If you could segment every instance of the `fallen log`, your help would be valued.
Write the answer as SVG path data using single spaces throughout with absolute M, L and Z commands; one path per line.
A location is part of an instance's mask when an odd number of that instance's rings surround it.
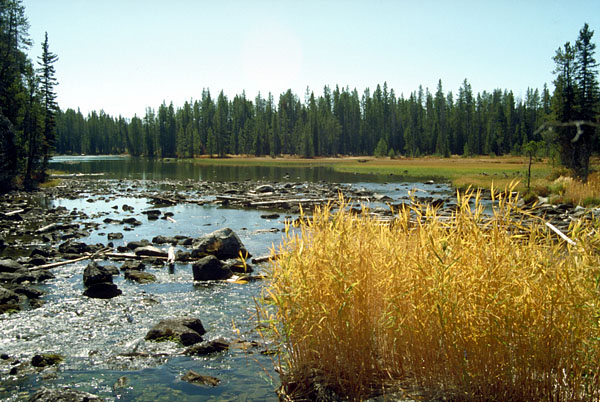
M 3 216 L 10 217 L 26 211 L 23 209 L 19 209 L 17 210 L 11 211 L 3 214 L 5 215 Z
M 63 261 L 46 264 L 35 267 L 30 269 L 30 271 L 34 271 L 44 269 L 48 269 L 70 264 L 88 259 L 92 259 L 96 257 L 101 254 L 103 254 L 111 248 L 106 248 L 92 254 L 87 253 L 83 256 L 70 260 Z
M 333 198 L 321 198 L 317 199 L 307 198 L 301 199 L 280 199 L 276 200 L 262 201 L 250 202 L 250 206 L 268 206 L 284 204 L 311 204 L 316 203 L 323 204 L 336 200 Z

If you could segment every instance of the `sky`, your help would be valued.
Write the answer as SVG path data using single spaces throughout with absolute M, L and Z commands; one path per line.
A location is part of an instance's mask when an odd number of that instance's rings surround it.
M 322 95 L 324 86 L 357 89 L 361 95 L 366 88 L 374 89 L 385 82 L 397 94 L 407 97 L 421 85 L 434 93 L 441 78 L 444 92 L 452 91 L 455 95 L 466 78 L 475 93 L 503 89 L 512 90 L 517 98 L 523 98 L 528 88 L 542 89 L 545 83 L 552 90 L 555 51 L 567 41 L 574 42 L 586 21 L 595 32 L 593 43 L 600 44 L 600 0 L 471 0 L 391 0 L 347 1 L 277 0 L 269 1 L 185 0 L 22 0 L 30 25 L 29 33 L 34 43 L 29 53 L 35 61 L 41 53 L 44 33 L 48 33 L 50 50 L 60 58 L 55 64 L 58 102 L 61 109 L 78 108 L 85 114 L 100 109 L 113 116 L 143 116 L 147 107 L 157 108 L 164 101 L 179 106 L 192 99 L 199 99 L 205 87 L 215 99 L 221 90 L 231 99 L 244 91 L 251 100 L 259 93 L 265 98 L 270 91 L 276 100 L 289 88 L 304 102 L 307 87 L 317 95 Z

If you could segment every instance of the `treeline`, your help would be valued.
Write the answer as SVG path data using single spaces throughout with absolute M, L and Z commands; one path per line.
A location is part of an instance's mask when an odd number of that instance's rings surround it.
M 307 89 L 303 102 L 290 90 L 280 95 L 277 103 L 271 93 L 265 98 L 259 94 L 253 101 L 243 93 L 230 99 L 221 91 L 215 100 L 206 88 L 199 100 L 191 100 L 178 107 L 164 102 L 157 109 L 147 108 L 145 115 L 131 118 L 117 117 L 94 111 L 85 116 L 81 112 L 68 109 L 57 116 L 57 154 L 103 154 L 126 153 L 136 156 L 187 158 L 202 155 L 248 154 L 257 156 L 291 154 L 305 157 L 347 155 L 444 155 L 456 154 L 463 155 L 520 153 L 523 145 L 534 139 L 534 131 L 551 113 L 551 95 L 546 85 L 542 90 L 528 89 L 523 99 L 516 98 L 512 91 L 500 89 L 474 94 L 466 78 L 456 94 L 444 92 L 441 79 L 434 94 L 421 87 L 406 98 L 398 95 L 384 83 L 374 90 L 366 89 L 360 96 L 356 89 L 325 87 L 320 97 Z
M 55 138 L 55 116 L 58 110 L 54 88 L 56 84 L 54 64 L 58 57 L 49 50 L 47 33 L 42 46 L 42 55 L 38 58 L 37 65 L 27 57 L 25 51 L 32 45 L 28 33 L 29 26 L 21 0 L 0 0 L 0 193 L 12 188 L 18 179 L 25 188 L 32 187 L 36 182 L 45 181 L 49 158 L 53 150 Z

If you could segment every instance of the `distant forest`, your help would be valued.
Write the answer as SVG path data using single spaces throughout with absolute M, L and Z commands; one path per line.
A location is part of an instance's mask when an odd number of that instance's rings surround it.
M 179 107 L 164 102 L 157 109 L 147 108 L 145 115 L 131 118 L 117 117 L 94 111 L 85 116 L 78 111 L 68 109 L 57 114 L 57 131 L 56 152 L 60 154 L 109 154 L 128 153 L 135 156 L 191 158 L 198 155 L 225 156 L 229 154 L 243 154 L 259 156 L 297 155 L 305 157 L 347 155 L 406 156 L 435 155 L 498 155 L 510 153 L 520 154 L 525 143 L 544 140 L 534 131 L 551 116 L 552 96 L 546 86 L 542 90 L 528 89 L 523 99 L 516 99 L 512 91 L 499 89 L 474 95 L 470 85 L 465 78 L 456 96 L 450 92 L 445 93 L 440 79 L 435 94 L 421 87 L 406 98 L 397 94 L 384 83 L 374 90 L 366 89 L 361 95 L 354 89 L 336 87 L 333 91 L 327 85 L 319 97 L 307 89 L 302 102 L 290 89 L 280 96 L 277 103 L 270 93 L 265 99 L 260 94 L 252 101 L 243 93 L 230 100 L 221 90 L 215 100 L 208 89 L 204 90 L 199 100 L 192 100 Z

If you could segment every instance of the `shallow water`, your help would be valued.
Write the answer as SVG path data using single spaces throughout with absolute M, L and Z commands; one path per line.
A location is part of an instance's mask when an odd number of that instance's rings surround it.
M 0 399 L 10 401 L 24 399 L 42 386 L 67 385 L 96 394 L 109 400 L 141 401 L 254 400 L 278 400 L 275 391 L 279 382 L 271 356 L 260 353 L 270 348 L 255 330 L 255 299 L 260 298 L 264 284 L 259 281 L 241 285 L 221 282 L 194 284 L 190 264 L 177 264 L 171 273 L 167 267 L 147 267 L 146 271 L 156 275 L 157 283 L 141 285 L 123 279 L 122 274 L 113 279 L 124 295 L 108 300 L 91 299 L 83 296 L 82 273 L 89 260 L 52 269 L 57 278 L 39 286 L 47 293 L 43 297 L 45 304 L 39 308 L 0 316 L 0 352 L 27 362 L 36 353 L 60 353 L 66 360 L 58 366 L 25 376 L 8 376 L 9 364 L 0 362 Z M 265 211 L 225 208 L 213 205 L 181 204 L 160 209 L 163 214 L 171 211 L 176 222 L 161 219 L 150 221 L 141 211 L 154 207 L 145 199 L 132 195 L 109 200 L 89 193 L 76 200 L 60 199 L 49 200 L 50 205 L 82 210 L 90 217 L 83 222 L 100 223 L 82 242 L 107 244 L 107 233 L 122 232 L 125 238 L 113 242 L 115 247 L 133 240 L 150 239 L 159 234 L 169 236 L 180 235 L 198 237 L 224 227 L 231 227 L 254 256 L 267 254 L 272 246 L 280 243 L 286 215 L 270 221 L 259 217 Z M 260 345 L 245 350 L 237 348 L 204 357 L 190 357 L 179 355 L 185 349 L 170 342 L 154 343 L 143 340 L 146 333 L 160 319 L 187 316 L 200 318 L 207 331 L 203 339 L 224 338 L 228 340 L 257 341 Z M 443 196 L 450 192 L 449 186 L 408 183 L 355 182 L 351 185 L 389 196 L 396 202 L 406 198 L 409 191 L 415 189 L 421 195 Z M 191 385 L 179 379 L 189 370 L 219 378 L 222 382 L 216 387 Z M 104 224 L 104 218 L 122 219 L 133 215 L 144 224 L 129 231 L 123 229 L 128 225 Z M 117 158 L 97 162 L 127 164 L 128 159 Z M 69 165 L 82 167 L 91 162 L 87 159 Z M 124 387 L 113 387 L 121 377 L 126 377 Z M 133 207 L 134 212 L 123 212 L 123 203 Z M 155 167 L 163 178 L 169 173 Z M 236 172 L 228 172 L 225 176 L 233 178 Z M 108 260 L 100 264 L 114 264 Z

